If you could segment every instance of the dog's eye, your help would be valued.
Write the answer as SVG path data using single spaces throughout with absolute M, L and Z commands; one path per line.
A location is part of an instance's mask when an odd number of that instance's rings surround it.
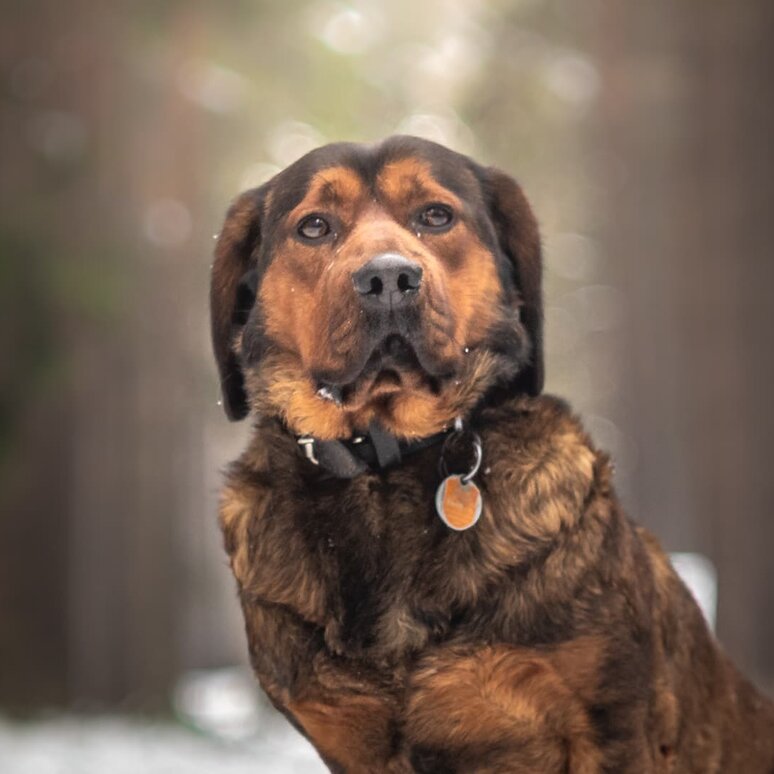
M 330 224 L 323 218 L 316 215 L 310 215 L 302 220 L 299 224 L 297 229 L 299 234 L 303 237 L 310 240 L 320 239 L 330 233 Z
M 450 208 L 444 205 L 433 204 L 421 211 L 418 217 L 419 223 L 426 228 L 435 229 L 441 229 L 447 226 L 452 222 L 453 214 Z

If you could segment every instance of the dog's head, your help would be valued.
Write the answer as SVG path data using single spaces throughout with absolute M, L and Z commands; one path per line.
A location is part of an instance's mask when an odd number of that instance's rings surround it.
M 333 144 L 312 151 L 260 187 L 243 193 L 230 208 L 217 244 L 211 287 L 212 333 L 226 411 L 231 419 L 243 418 L 251 409 L 281 416 L 293 431 L 326 439 L 347 437 L 376 420 L 399 437 L 423 436 L 439 431 L 457 416 L 464 415 L 488 392 L 497 388 L 537 395 L 543 382 L 540 242 L 536 221 L 521 189 L 511 177 L 434 143 L 410 137 L 393 137 L 377 145 Z

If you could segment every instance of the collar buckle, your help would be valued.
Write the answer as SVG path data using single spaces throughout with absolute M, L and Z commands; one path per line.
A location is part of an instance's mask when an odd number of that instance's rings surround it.
M 313 464 L 317 466 L 320 464 L 315 452 L 315 439 L 311 436 L 302 436 L 297 439 L 298 446 L 301 446 L 307 459 Z

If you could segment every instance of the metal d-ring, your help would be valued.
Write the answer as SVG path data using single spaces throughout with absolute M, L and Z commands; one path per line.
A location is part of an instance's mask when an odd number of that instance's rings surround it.
M 475 458 L 472 468 L 469 472 L 461 476 L 461 482 L 465 485 L 469 483 L 479 471 L 483 457 L 483 449 L 480 437 L 476 432 L 471 433 Z M 442 447 L 439 463 L 439 468 L 442 476 L 446 478 L 449 474 L 445 459 L 445 453 L 448 445 L 452 438 L 463 434 L 464 430 L 463 422 L 461 417 L 457 417 L 454 421 L 453 429 L 449 434 L 445 440 Z
M 462 485 L 467 485 L 475 476 L 478 472 L 480 468 L 483 456 L 482 445 L 480 437 L 475 433 L 473 433 L 473 446 L 475 454 L 475 460 L 472 469 L 465 475 L 460 478 Z

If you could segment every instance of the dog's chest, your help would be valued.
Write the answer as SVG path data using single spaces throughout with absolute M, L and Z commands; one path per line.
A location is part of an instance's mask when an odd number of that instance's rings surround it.
M 327 600 L 325 615 L 326 643 L 332 650 L 343 653 L 366 653 L 381 658 L 399 657 L 408 650 L 415 650 L 442 633 L 450 618 L 450 586 L 438 571 L 449 529 L 438 518 L 433 505 L 434 475 L 411 475 L 402 471 L 388 476 L 365 476 L 343 485 L 336 482 L 321 491 L 298 518 Z

